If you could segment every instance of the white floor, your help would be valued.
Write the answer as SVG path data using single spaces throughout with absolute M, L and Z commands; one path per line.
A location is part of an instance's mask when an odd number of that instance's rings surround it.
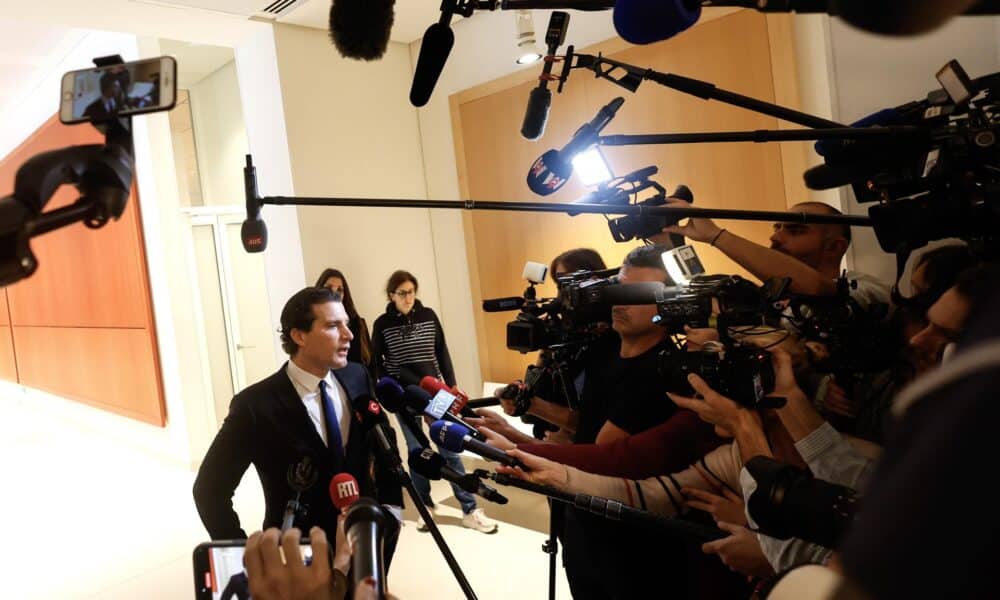
M 18 398 L 0 398 L 0 482 L 0 512 L 5 518 L 0 564 L 3 575 L 3 597 L 18 600 L 45 599 L 113 600 L 193 598 L 192 548 L 207 538 L 190 497 L 194 474 L 44 413 Z M 436 481 L 432 492 L 442 509 L 437 519 L 443 535 L 480 599 L 547 598 L 548 558 L 541 549 L 547 530 L 547 509 L 544 499 L 508 488 L 500 488 L 512 501 L 504 507 L 481 502 L 489 515 L 501 521 L 498 533 L 487 535 L 460 527 L 461 514 L 448 486 Z M 464 597 L 429 534 L 418 532 L 414 525 L 416 512 L 409 506 L 405 513 L 406 522 L 389 578 L 389 588 L 403 600 Z M 263 501 L 256 475 L 251 468 L 238 490 L 234 503 L 246 529 L 251 530 L 262 521 Z M 567 600 L 570 596 L 561 565 L 557 571 L 557 597 Z

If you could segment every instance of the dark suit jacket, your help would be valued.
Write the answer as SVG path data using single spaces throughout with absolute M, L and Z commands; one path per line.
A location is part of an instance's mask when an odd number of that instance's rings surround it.
M 108 112 L 104 104 L 105 98 L 102 96 L 89 104 L 82 115 L 94 121 L 100 121 L 105 120 L 113 116 L 115 113 Z
M 238 539 L 247 537 L 232 506 L 233 493 L 249 465 L 253 464 L 261 480 L 266 504 L 263 528 L 280 527 L 286 504 L 297 495 L 289 483 L 289 473 L 307 457 L 318 473 L 315 483 L 301 495 L 300 501 L 306 506 L 306 514 L 296 518 L 295 524 L 306 536 L 313 525 L 322 526 L 331 542 L 335 539 L 338 510 L 331 501 L 328 490 L 330 480 L 337 473 L 348 472 L 358 480 L 361 496 L 371 497 L 383 504 L 403 506 L 402 490 L 390 466 L 367 435 L 374 422 L 380 422 L 394 434 L 383 411 L 379 409 L 377 417 L 372 417 L 367 407 L 374 395 L 367 371 L 359 364 L 350 362 L 346 368 L 332 372 L 346 391 L 353 411 L 344 460 L 336 461 L 318 433 L 283 366 L 277 373 L 245 389 L 233 398 L 228 415 L 210 447 L 198 472 L 193 491 L 198 512 L 212 539 Z

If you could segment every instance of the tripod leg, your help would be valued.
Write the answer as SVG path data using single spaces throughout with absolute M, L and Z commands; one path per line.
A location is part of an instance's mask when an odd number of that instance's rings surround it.
M 550 512 L 550 519 L 549 538 L 543 545 L 543 550 L 549 554 L 549 592 L 548 596 L 549 600 L 555 600 L 557 559 L 558 547 L 558 537 L 561 530 L 564 506 L 560 503 L 549 500 Z

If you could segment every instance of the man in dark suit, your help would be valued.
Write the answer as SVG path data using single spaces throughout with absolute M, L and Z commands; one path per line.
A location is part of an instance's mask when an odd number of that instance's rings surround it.
M 98 122 L 109 119 L 115 115 L 121 107 L 123 93 L 120 79 L 109 72 L 102 75 L 99 82 L 101 94 L 98 98 L 89 104 L 84 111 L 84 115 L 93 121 Z
M 263 529 L 281 526 L 287 504 L 297 498 L 304 510 L 297 511 L 294 526 L 305 532 L 315 525 L 322 528 L 330 540 L 336 539 L 338 509 L 332 504 L 327 488 L 334 474 L 348 472 L 357 479 L 361 495 L 374 498 L 397 517 L 388 521 L 385 540 L 385 562 L 389 564 L 398 535 L 403 493 L 386 457 L 369 442 L 368 432 L 376 422 L 389 429 L 388 419 L 375 400 L 369 375 L 362 365 L 346 361 L 352 335 L 340 296 L 325 288 L 304 288 L 289 299 L 281 314 L 281 341 L 290 359 L 278 372 L 238 393 L 232 400 L 229 413 L 205 456 L 194 485 L 194 499 L 201 518 L 212 539 L 241 539 L 247 536 L 232 505 L 232 495 L 248 467 L 253 464 L 261 480 L 266 503 Z

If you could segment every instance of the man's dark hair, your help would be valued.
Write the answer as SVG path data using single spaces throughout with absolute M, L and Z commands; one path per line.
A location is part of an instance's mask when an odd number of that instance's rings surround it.
M 955 244 L 940 247 L 927 251 L 920 255 L 914 267 L 914 271 L 925 264 L 924 277 L 927 283 L 927 295 L 929 300 L 932 304 L 949 288 L 955 284 L 958 276 L 976 264 L 976 259 L 965 244 Z
M 661 270 L 664 274 L 664 282 L 668 285 L 673 285 L 674 283 L 667 271 L 662 259 L 662 254 L 669 249 L 658 245 L 646 245 L 635 248 L 627 254 L 623 262 L 623 266 L 650 268 Z
M 399 286 L 407 282 L 412 282 L 416 291 L 419 287 L 416 277 L 409 272 L 404 270 L 396 270 L 390 277 L 387 282 L 385 290 L 388 298 L 391 300 L 391 296 Z
M 298 346 L 292 338 L 291 333 L 294 328 L 304 332 L 310 332 L 316 317 L 313 310 L 313 306 L 330 302 L 342 302 L 341 295 L 325 287 L 306 287 L 293 295 L 286 303 L 282 310 L 280 318 L 281 329 L 280 336 L 283 350 L 290 356 L 295 356 L 298 350 Z
M 823 202 L 809 201 L 797 203 L 795 206 L 804 206 L 817 207 L 823 209 L 827 215 L 843 215 L 842 211 L 830 205 Z M 841 234 L 846 240 L 850 244 L 852 240 L 852 234 L 850 226 L 846 224 L 832 226 L 839 228 Z
M 969 314 L 976 312 L 1000 289 L 1000 264 L 990 263 L 967 269 L 958 276 L 954 286 L 956 290 L 969 304 Z
M 108 91 L 118 79 L 113 73 L 107 72 L 100 77 L 99 84 L 102 95 L 107 89 Z
M 349 318 L 354 320 L 359 318 L 359 314 L 355 307 L 348 283 L 347 279 L 340 270 L 333 268 L 326 268 L 320 275 L 314 287 L 325 287 L 326 282 L 333 277 L 339 278 L 343 285 L 343 296 L 342 301 Z
M 599 253 L 595 250 L 588 248 L 576 248 L 564 252 L 554 258 L 550 264 L 549 271 L 550 276 L 555 282 L 556 278 L 556 266 L 560 264 L 566 268 L 566 272 L 585 271 L 599 271 L 607 269 L 605 264 Z

